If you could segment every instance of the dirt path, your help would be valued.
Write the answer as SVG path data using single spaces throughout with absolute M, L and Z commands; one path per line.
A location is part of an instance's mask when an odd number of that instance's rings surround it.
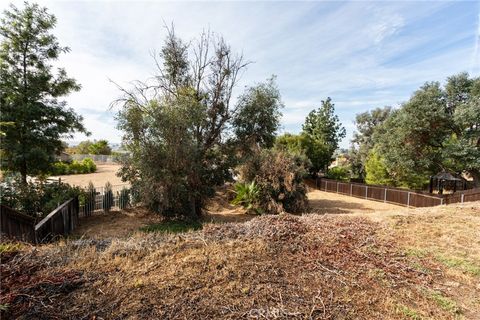
M 395 210 L 403 207 L 396 205 L 369 200 L 333 193 L 316 190 L 312 190 L 308 194 L 309 203 L 313 213 L 326 214 L 324 213 L 333 214 L 346 214 L 355 213 L 359 214 L 385 212 Z
M 95 173 L 85 174 L 65 175 L 56 177 L 51 177 L 56 179 L 61 178 L 62 183 L 63 181 L 72 185 L 84 187 L 88 186 L 88 185 L 91 180 L 95 187 L 104 186 L 106 182 L 110 182 L 112 185 L 116 185 L 125 184 L 120 178 L 116 176 L 117 171 L 119 170 L 121 166 L 117 164 L 97 164 L 97 170 Z

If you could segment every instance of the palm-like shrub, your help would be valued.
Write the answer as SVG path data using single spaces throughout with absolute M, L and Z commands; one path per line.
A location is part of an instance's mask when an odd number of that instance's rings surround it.
M 255 183 L 255 180 L 250 183 L 239 183 L 235 184 L 235 191 L 236 197 L 232 200 L 232 204 L 237 205 L 241 205 L 248 210 L 253 210 L 258 212 L 258 201 L 260 193 L 260 189 L 258 187 Z

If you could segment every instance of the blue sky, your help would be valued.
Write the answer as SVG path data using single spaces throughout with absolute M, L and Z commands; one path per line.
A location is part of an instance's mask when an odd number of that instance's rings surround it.
M 82 90 L 67 97 L 68 104 L 84 116 L 86 125 L 95 139 L 105 138 L 113 142 L 121 142 L 121 133 L 115 129 L 114 110 L 109 110 L 109 104 L 120 94 L 110 80 L 125 85 L 131 80 L 148 78 L 154 70 L 150 51 L 161 48 L 165 33 L 164 24 L 174 23 L 178 36 L 190 41 L 206 28 L 223 35 L 233 48 L 254 62 L 243 76 L 238 88 L 238 93 L 247 85 L 262 81 L 275 73 L 285 106 L 282 122 L 282 132 L 299 132 L 306 115 L 328 96 L 332 98 L 341 121 L 347 130 L 347 136 L 340 146 L 348 147 L 354 127 L 353 121 L 357 113 L 386 105 L 397 106 L 408 98 L 414 90 L 427 81 L 444 81 L 447 76 L 463 71 L 476 75 L 480 74 L 479 35 L 479 2 L 412 1 L 392 2 L 226 2 L 53 1 L 38 1 L 58 17 L 58 25 L 55 32 L 62 45 L 70 46 L 71 52 L 60 59 L 59 64 L 82 84 Z M 9 3 L 2 0 L 0 7 L 3 11 Z M 86 138 L 82 135 L 76 135 L 75 142 Z

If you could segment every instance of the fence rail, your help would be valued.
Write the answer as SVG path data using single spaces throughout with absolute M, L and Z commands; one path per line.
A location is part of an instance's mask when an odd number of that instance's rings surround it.
M 129 184 L 122 184 L 120 185 L 115 185 L 111 186 L 111 189 L 106 189 L 104 186 L 100 187 L 96 187 L 92 190 L 86 190 L 86 195 L 84 201 L 80 204 L 79 211 L 79 217 L 86 217 L 91 215 L 97 211 L 109 211 L 115 209 L 123 209 L 127 207 L 131 204 L 131 196 L 129 186 Z
M 1 227 L 1 233 L 9 238 L 12 238 L 20 241 L 36 243 L 35 224 L 35 218 L 18 212 L 13 209 L 3 205 L 0 205 Z
M 444 204 L 444 197 L 428 195 L 410 190 L 404 190 L 396 188 L 391 188 L 383 186 L 374 186 L 370 185 L 332 180 L 322 178 L 322 179 L 317 180 L 317 186 L 321 191 L 331 192 L 372 200 L 401 205 L 409 207 L 429 207 Z
M 71 159 L 74 160 L 81 161 L 86 158 L 90 158 L 91 159 L 96 163 L 116 163 L 121 162 L 122 159 L 129 156 L 129 155 L 125 153 L 126 154 L 121 153 L 123 154 L 104 155 L 100 155 L 80 154 L 74 154 L 70 155 Z
M 79 211 L 79 203 L 78 196 L 67 201 L 55 209 L 38 223 L 35 227 L 36 238 L 38 242 L 42 242 L 50 240 L 58 236 L 70 234 L 78 225 Z
M 369 185 L 359 183 L 345 182 L 322 178 L 317 180 L 316 185 L 321 191 L 331 192 L 378 201 L 412 207 L 430 207 L 444 204 L 461 203 L 480 200 L 480 188 L 465 190 L 453 194 L 441 195 L 433 195 L 411 190 L 407 190 L 383 186 Z

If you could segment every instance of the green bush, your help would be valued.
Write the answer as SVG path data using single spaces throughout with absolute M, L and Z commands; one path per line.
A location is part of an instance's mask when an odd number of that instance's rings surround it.
M 77 187 L 73 187 L 64 183 L 55 183 L 47 184 L 43 182 L 35 183 L 31 182 L 26 184 L 22 183 L 19 175 L 11 177 L 5 178 L 3 183 L 0 187 L 0 200 L 2 204 L 10 207 L 18 211 L 34 217 L 43 217 L 52 211 L 57 207 L 66 201 L 76 196 L 83 197 L 83 192 L 81 188 Z
M 96 165 L 92 159 L 90 158 L 85 158 L 84 160 L 83 158 L 82 164 L 86 169 L 86 173 L 92 173 L 96 171 Z
M 53 163 L 50 171 L 51 175 L 58 175 L 77 174 L 81 174 L 92 173 L 96 171 L 96 165 L 91 158 L 86 158 L 81 161 L 82 162 L 75 160 L 70 163 L 62 162 L 57 162 Z
M 342 167 L 336 166 L 338 167 L 334 167 L 328 170 L 326 177 L 330 179 L 338 180 L 343 181 L 348 181 L 350 178 L 350 174 L 348 168 L 344 167 Z
M 250 211 L 255 211 L 253 212 L 259 213 L 258 203 L 260 192 L 260 188 L 255 184 L 255 180 L 250 183 L 235 183 L 235 193 L 236 195 L 231 204 L 237 205 L 241 205 L 245 208 Z

